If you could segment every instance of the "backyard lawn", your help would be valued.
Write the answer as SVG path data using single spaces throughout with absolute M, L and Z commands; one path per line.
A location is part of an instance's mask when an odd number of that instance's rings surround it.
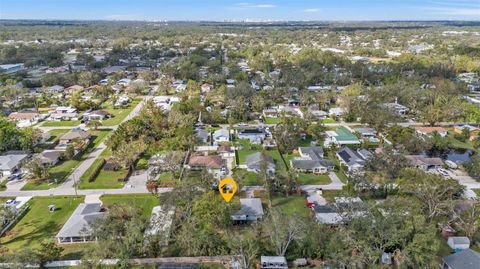
M 44 122 L 41 126 L 46 127 L 74 127 L 80 125 L 81 122 L 78 120 L 70 120 L 68 121 L 48 121 Z
M 128 107 L 124 108 L 114 109 L 112 103 L 110 102 L 104 102 L 102 106 L 102 108 L 114 116 L 112 118 L 102 121 L 103 126 L 114 126 L 120 124 L 136 106 L 140 103 L 140 99 L 136 99 L 131 102 Z
M 252 186 L 263 185 L 264 183 L 262 178 L 256 173 L 247 171 L 248 170 L 242 169 L 235 169 L 233 172 L 233 177 L 236 182 L 241 186 Z
M 93 141 L 89 145 L 85 151 L 74 158 L 70 160 L 61 161 L 60 163 L 50 168 L 50 173 L 53 178 L 56 179 L 57 183 L 47 184 L 49 183 L 38 183 L 28 182 L 21 190 L 43 190 L 58 186 L 61 182 L 81 164 L 89 155 L 92 150 L 99 146 L 102 141 L 104 140 L 111 130 L 107 129 L 92 131 L 92 137 Z
M 147 219 L 150 217 L 151 213 L 153 207 L 159 205 L 159 198 L 151 194 L 124 194 L 120 195 L 104 195 L 99 198 L 103 201 L 103 206 L 107 208 L 111 207 L 117 204 L 125 204 L 134 205 L 142 208 L 143 212 L 143 216 Z
M 281 117 L 275 118 L 267 117 L 266 116 L 265 121 L 264 123 L 267 124 L 279 124 L 283 122 L 283 119 Z
M 68 219 L 79 203 L 84 201 L 84 196 L 68 196 L 58 197 L 34 197 L 30 202 L 30 207 L 27 212 L 13 228 L 7 232 L 5 236 L 1 238 L 3 247 L 5 247 L 11 251 L 15 251 L 25 247 L 30 247 L 34 248 L 39 247 L 41 242 L 45 240 L 53 239 L 63 225 Z M 55 212 L 49 212 L 48 207 L 50 205 L 55 205 L 57 209 Z
M 324 175 L 318 175 L 311 173 L 298 173 L 298 178 L 300 186 L 301 185 L 324 185 L 332 183 L 328 174 Z
M 305 200 L 306 198 L 302 196 L 291 196 L 287 197 L 274 197 L 272 201 L 273 208 L 274 207 L 278 207 L 282 209 L 284 213 L 288 214 L 289 215 L 295 215 L 304 218 L 310 218 L 311 211 L 306 205 Z

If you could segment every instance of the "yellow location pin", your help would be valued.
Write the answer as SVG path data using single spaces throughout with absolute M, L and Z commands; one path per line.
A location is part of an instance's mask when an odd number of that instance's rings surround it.
M 233 197 L 236 192 L 237 188 L 237 185 L 233 178 L 225 178 L 221 180 L 218 187 L 221 195 L 227 203 L 228 202 L 233 198 Z

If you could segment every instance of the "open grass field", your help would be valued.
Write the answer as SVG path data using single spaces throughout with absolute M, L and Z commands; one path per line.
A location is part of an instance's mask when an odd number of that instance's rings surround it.
M 143 212 L 143 216 L 147 219 L 150 217 L 151 213 L 153 207 L 159 205 L 159 198 L 151 194 L 124 194 L 120 195 L 104 195 L 99 198 L 103 201 L 103 206 L 107 208 L 114 206 L 117 204 L 125 204 L 134 205 L 142 208 Z
M 1 238 L 2 245 L 10 251 L 18 250 L 24 247 L 29 247 L 34 248 L 38 247 L 43 240 L 49 240 L 54 238 L 63 225 L 68 219 L 77 206 L 84 201 L 84 196 L 67 196 L 59 197 L 34 197 L 30 202 L 30 207 L 25 215 L 20 220 L 5 236 Z M 50 205 L 55 205 L 57 209 L 55 212 L 49 212 L 48 207 Z
M 92 131 L 92 141 L 84 152 L 78 155 L 74 158 L 70 160 L 66 160 L 62 161 L 58 164 L 50 168 L 50 172 L 51 176 L 55 179 L 57 183 L 47 184 L 49 183 L 38 183 L 28 182 L 21 190 L 43 190 L 55 187 L 59 184 L 64 181 L 66 177 L 72 173 L 89 155 L 91 151 L 100 145 L 100 144 L 112 130 L 106 129 L 102 129 L 100 130 Z
M 135 99 L 130 103 L 128 107 L 115 109 L 112 104 L 111 102 L 104 102 L 101 108 L 107 111 L 115 117 L 102 121 L 103 126 L 114 126 L 120 124 L 136 106 L 140 103 L 140 99 Z

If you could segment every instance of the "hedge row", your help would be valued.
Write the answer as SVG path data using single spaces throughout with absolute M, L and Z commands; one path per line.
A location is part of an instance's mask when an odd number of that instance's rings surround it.
M 88 174 L 88 182 L 93 182 L 96 178 L 105 164 L 106 163 L 105 159 L 101 158 L 96 160 L 95 161 L 92 165 L 86 172 L 85 174 Z

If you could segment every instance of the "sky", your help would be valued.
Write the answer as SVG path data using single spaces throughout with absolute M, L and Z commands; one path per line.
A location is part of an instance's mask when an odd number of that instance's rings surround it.
M 0 0 L 0 19 L 56 19 L 79 20 L 183 20 L 190 21 L 207 20 L 211 21 L 270 20 L 318 20 L 322 21 L 397 20 L 480 20 L 480 0 Z

